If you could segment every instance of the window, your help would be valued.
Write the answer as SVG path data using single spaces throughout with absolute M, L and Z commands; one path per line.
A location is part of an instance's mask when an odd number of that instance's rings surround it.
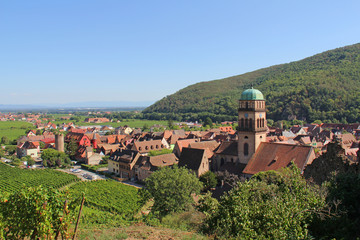
M 246 109 L 248 109 L 248 102 L 246 102 Z
M 257 119 L 257 128 L 261 127 L 260 126 L 260 119 Z
M 248 128 L 248 119 L 245 119 L 245 128 Z
M 249 152 L 249 148 L 248 150 L 249 146 L 248 143 L 244 143 L 244 156 L 248 156 Z
M 249 128 L 252 129 L 252 119 L 250 117 L 249 122 Z
M 248 139 L 248 136 L 243 137 L 246 139 Z
M 244 119 L 242 118 L 240 122 L 241 124 L 240 123 L 241 128 L 244 128 Z

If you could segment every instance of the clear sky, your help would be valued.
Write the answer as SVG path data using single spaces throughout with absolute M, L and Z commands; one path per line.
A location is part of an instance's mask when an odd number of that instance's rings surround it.
M 248 72 L 273 65 L 295 61 L 328 50 L 360 42 L 360 1 L 304 0 L 300 1 L 288 0 L 255 0 L 251 1 L 231 0 L 54 0 L 0 0 L 0 104 L 36 104 L 96 101 L 156 101 L 194 83 L 219 79 Z

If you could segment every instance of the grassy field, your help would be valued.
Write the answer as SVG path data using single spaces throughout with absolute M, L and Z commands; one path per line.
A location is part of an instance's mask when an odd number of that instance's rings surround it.
M 73 122 L 76 126 L 84 126 L 101 125 L 105 125 L 114 127 L 114 128 L 127 125 L 128 126 L 132 128 L 142 128 L 145 124 L 149 127 L 150 127 L 156 124 L 157 125 L 167 126 L 168 122 L 166 121 L 156 120 L 152 120 L 132 119 L 125 119 L 122 121 L 118 123 L 119 122 L 96 123 L 85 123 L 84 120 L 89 117 L 85 116 L 74 116 L 79 118 L 82 119 L 78 122 L 71 120 L 61 120 L 61 117 L 65 116 L 69 116 L 70 115 L 62 114 L 52 114 L 53 118 L 56 120 L 51 123 L 58 124 Z
M 80 181 L 75 175 L 72 175 L 55 170 L 49 169 L 22 169 L 15 167 L 10 166 L 0 162 L 0 191 L 11 193 L 16 192 L 24 187 L 32 187 L 41 185 L 47 187 L 61 188 L 75 181 Z
M 149 127 L 150 127 L 156 124 L 160 125 L 167 126 L 167 121 L 148 120 L 134 119 L 124 119 L 124 120 L 118 123 L 116 122 L 98 123 L 97 124 L 91 123 L 87 123 L 81 122 L 83 123 L 77 123 L 78 126 L 100 125 L 107 125 L 111 126 L 115 128 L 120 126 L 124 126 L 126 125 L 132 128 L 142 128 L 145 124 Z
M 20 136 L 25 135 L 26 130 L 34 127 L 33 124 L 27 122 L 19 121 L 0 121 L 0 140 L 2 136 L 7 136 L 10 141 L 14 140 L 19 138 Z

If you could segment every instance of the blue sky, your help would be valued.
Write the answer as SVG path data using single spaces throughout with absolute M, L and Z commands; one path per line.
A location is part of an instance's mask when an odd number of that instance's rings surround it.
M 0 2 L 0 75 L 1 85 L 0 104 L 42 104 L 96 101 L 115 102 L 125 101 L 153 102 L 197 82 L 214 80 L 244 73 L 273 65 L 295 61 L 328 50 L 360 42 L 360 1 L 313 1 L 282 1 L 198 0 L 194 1 L 144 0 L 131 1 L 119 0 L 74 0 L 50 0 L 22 1 L 13 0 Z

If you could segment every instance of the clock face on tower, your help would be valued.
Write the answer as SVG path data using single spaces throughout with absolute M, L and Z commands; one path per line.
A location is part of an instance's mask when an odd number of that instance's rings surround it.
M 248 113 L 245 113 L 245 118 L 248 118 Z
M 259 114 L 260 119 L 262 116 L 262 114 Z

